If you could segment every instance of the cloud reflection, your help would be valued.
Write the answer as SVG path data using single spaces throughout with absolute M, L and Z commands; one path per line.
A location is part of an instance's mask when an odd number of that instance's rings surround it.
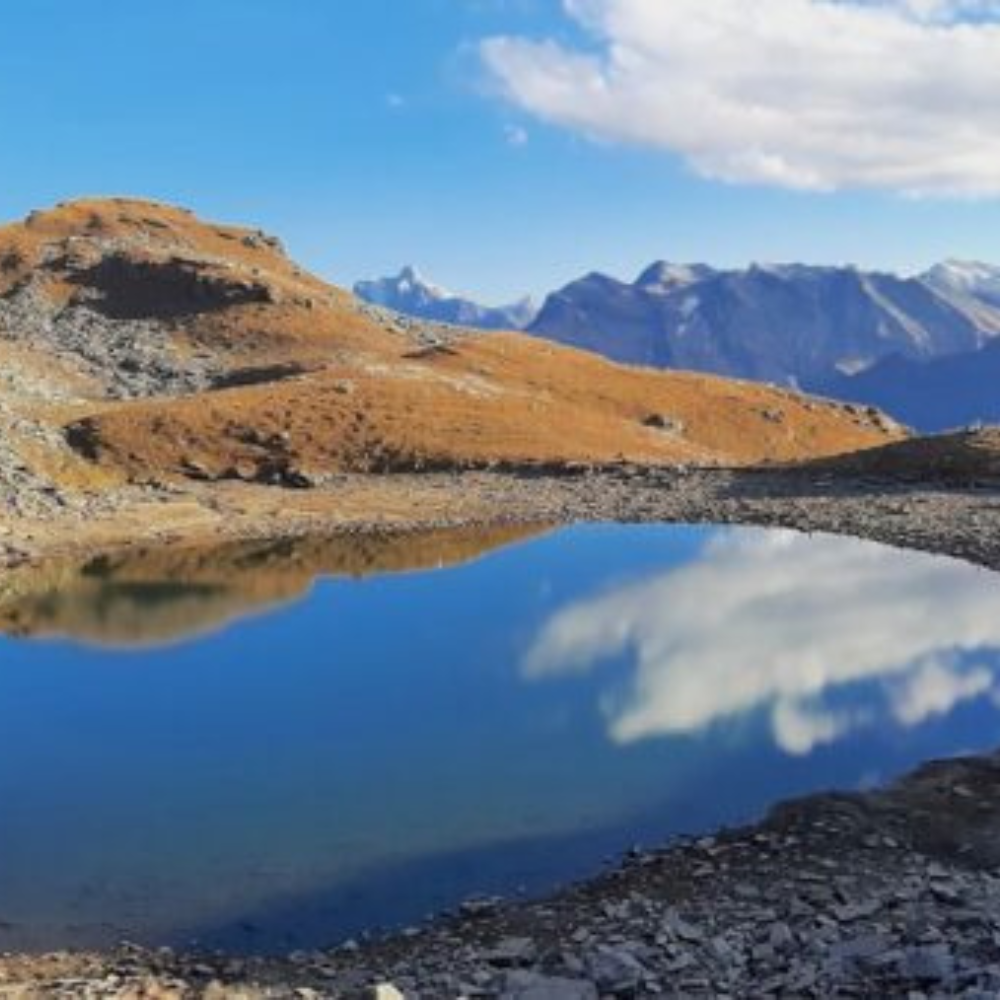
M 1000 650 L 1000 578 L 960 562 L 849 539 L 774 531 L 725 530 L 712 537 L 697 561 L 564 608 L 544 624 L 522 663 L 525 676 L 536 679 L 591 672 L 613 657 L 629 656 L 630 674 L 624 693 L 601 700 L 612 740 L 625 744 L 655 736 L 688 734 L 756 710 L 767 710 L 775 743 L 789 754 L 804 754 L 881 718 L 912 727 L 996 688 L 996 675 L 979 654 L 973 667 L 962 663 L 972 651 Z M 858 708 L 847 699 L 851 686 L 877 682 L 876 704 Z

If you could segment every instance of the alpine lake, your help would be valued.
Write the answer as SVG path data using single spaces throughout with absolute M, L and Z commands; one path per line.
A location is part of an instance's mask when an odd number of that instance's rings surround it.
M 885 782 L 926 760 L 1000 745 L 1000 576 L 961 562 L 845 538 L 749 528 L 610 526 L 494 529 L 151 549 L 9 572 L 0 585 L 0 951 L 106 946 L 125 939 L 151 945 L 197 945 L 239 952 L 281 952 L 330 944 L 367 932 L 406 927 L 476 896 L 539 895 L 598 872 L 628 849 L 755 820 L 780 800 L 821 790 L 862 788 Z

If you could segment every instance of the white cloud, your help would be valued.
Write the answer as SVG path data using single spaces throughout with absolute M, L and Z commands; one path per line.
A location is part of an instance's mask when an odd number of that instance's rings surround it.
M 892 696 L 892 711 L 897 720 L 907 726 L 917 725 L 934 716 L 946 715 L 962 702 L 976 698 L 989 692 L 993 686 L 993 674 L 987 667 L 979 667 L 963 673 L 946 663 L 931 661 L 902 683 Z
M 525 675 L 536 679 L 588 672 L 619 655 L 628 654 L 633 665 L 624 695 L 602 702 L 612 739 L 623 744 L 655 736 L 696 733 L 715 723 L 766 710 L 776 744 L 790 754 L 804 754 L 877 717 L 872 705 L 845 707 L 842 696 L 853 686 L 871 681 L 882 694 L 881 714 L 909 727 L 985 693 L 994 685 L 994 672 L 982 666 L 962 672 L 958 665 L 958 651 L 1000 650 L 1000 579 L 963 563 L 841 538 L 811 538 L 786 532 L 721 533 L 698 560 L 664 574 L 567 607 L 546 621 L 522 664 Z
M 807 755 L 819 746 L 831 744 L 850 731 L 861 719 L 844 711 L 817 710 L 795 701 L 781 700 L 775 704 L 771 719 L 775 742 L 788 753 L 796 756 Z
M 594 42 L 590 46 L 504 36 L 483 41 L 480 52 L 492 78 L 509 101 L 542 119 L 598 139 L 652 146 L 675 152 L 703 176 L 737 182 L 755 182 L 802 189 L 881 188 L 911 194 L 1000 195 L 1000 3 L 995 0 L 605 0 L 563 0 L 565 11 Z

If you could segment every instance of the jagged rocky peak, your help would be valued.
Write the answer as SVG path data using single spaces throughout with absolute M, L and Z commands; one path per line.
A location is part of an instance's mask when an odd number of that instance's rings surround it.
M 955 293 L 984 299 L 1000 306 L 1000 267 L 982 262 L 950 259 L 940 263 L 928 270 L 923 276 L 923 281 L 930 286 L 946 293 Z
M 471 299 L 454 293 L 428 280 L 412 265 L 406 265 L 396 276 L 358 282 L 354 287 L 355 295 L 368 303 L 422 319 L 485 329 L 523 329 L 536 317 L 537 307 L 529 297 L 514 303 L 497 307 L 483 305 Z
M 704 264 L 680 264 L 664 261 L 658 261 L 646 268 L 637 279 L 636 286 L 650 290 L 658 289 L 669 290 L 693 284 L 713 276 L 716 272 L 714 268 Z
M 585 277 L 550 295 L 530 329 L 539 336 L 601 353 L 615 360 L 667 368 L 681 368 L 800 386 L 818 386 L 835 373 L 895 354 L 918 359 L 977 349 L 1000 333 L 1000 282 L 996 302 L 990 300 L 994 268 L 944 266 L 935 283 L 927 276 L 907 278 L 846 265 L 816 266 L 798 263 L 756 263 L 744 269 L 716 270 L 703 264 L 683 265 L 660 261 L 647 268 L 632 285 L 604 275 Z M 947 276 L 950 290 L 942 290 Z
M 369 281 L 358 282 L 354 289 L 357 295 L 372 304 L 408 312 L 400 306 L 406 305 L 411 309 L 418 307 L 426 308 L 435 304 L 456 299 L 451 292 L 425 279 L 414 265 L 404 265 L 397 275 Z

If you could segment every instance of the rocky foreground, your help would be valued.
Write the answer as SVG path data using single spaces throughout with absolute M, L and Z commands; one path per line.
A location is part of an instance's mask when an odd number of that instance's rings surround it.
M 1000 990 L 1000 755 L 930 764 L 885 792 L 818 797 L 780 807 L 759 827 L 721 833 L 658 851 L 633 850 L 615 871 L 541 902 L 468 901 L 457 914 L 392 938 L 270 960 L 146 951 L 127 946 L 108 956 L 68 955 L 0 959 L 0 995 L 87 997 L 238 997 L 507 998 L 523 1000 L 596 1000 L 603 997 L 833 997 L 994 997 Z

